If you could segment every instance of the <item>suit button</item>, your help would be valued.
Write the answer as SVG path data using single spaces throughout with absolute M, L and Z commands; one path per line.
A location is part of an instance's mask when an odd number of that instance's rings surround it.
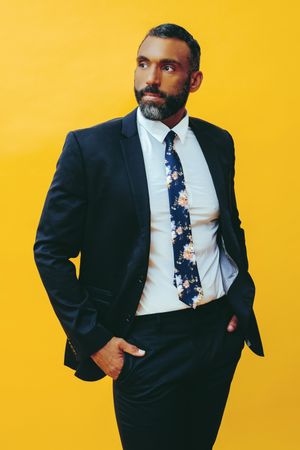
M 144 281 L 145 277 L 142 275 L 141 275 L 138 281 L 141 285 Z
M 131 314 L 127 314 L 126 318 L 125 319 L 125 320 L 128 324 L 131 320 L 132 316 Z

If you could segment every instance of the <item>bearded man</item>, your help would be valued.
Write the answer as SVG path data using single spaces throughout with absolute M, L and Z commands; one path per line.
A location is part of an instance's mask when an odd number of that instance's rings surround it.
M 125 450 L 212 450 L 219 429 L 233 376 L 245 344 L 256 354 L 263 356 L 263 348 L 253 309 L 255 286 L 249 273 L 244 231 L 241 227 L 234 188 L 235 154 L 233 139 L 228 131 L 201 119 L 189 116 L 186 105 L 190 93 L 198 91 L 204 76 L 200 69 L 200 46 L 188 31 L 176 24 L 162 24 L 150 30 L 138 48 L 134 87 L 138 107 L 124 117 L 68 133 L 43 209 L 34 246 L 35 261 L 54 310 L 67 336 L 64 364 L 74 369 L 77 377 L 85 381 L 99 380 L 107 375 L 112 378 L 114 406 L 122 444 Z M 81 253 L 79 278 L 70 259 Z

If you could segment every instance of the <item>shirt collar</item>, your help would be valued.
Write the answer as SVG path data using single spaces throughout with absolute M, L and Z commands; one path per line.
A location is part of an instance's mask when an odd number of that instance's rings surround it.
M 152 136 L 160 142 L 163 143 L 166 136 L 170 130 L 170 128 L 160 121 L 152 120 L 145 118 L 142 113 L 139 106 L 137 109 L 137 120 L 138 124 L 148 131 Z M 189 123 L 189 116 L 187 111 L 185 115 L 179 123 L 175 125 L 172 129 L 177 135 L 182 143 L 184 143 L 187 134 Z

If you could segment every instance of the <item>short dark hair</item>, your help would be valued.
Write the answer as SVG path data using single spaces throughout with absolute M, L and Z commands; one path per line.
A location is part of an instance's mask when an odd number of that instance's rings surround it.
M 195 71 L 199 70 L 200 64 L 200 59 L 201 51 L 199 43 L 193 37 L 187 30 L 180 26 L 175 24 L 169 23 L 164 23 L 166 24 L 161 24 L 150 29 L 145 37 L 142 42 L 149 36 L 153 36 L 163 38 L 176 38 L 183 41 L 187 43 L 187 44 L 190 49 L 190 70 Z

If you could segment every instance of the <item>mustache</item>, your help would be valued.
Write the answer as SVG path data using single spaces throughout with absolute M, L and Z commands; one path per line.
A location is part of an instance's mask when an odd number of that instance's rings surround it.
M 159 94 L 162 98 L 166 98 L 167 96 L 164 92 L 160 91 L 156 86 L 148 86 L 145 88 L 140 90 L 139 92 L 141 96 L 142 96 L 147 93 Z

